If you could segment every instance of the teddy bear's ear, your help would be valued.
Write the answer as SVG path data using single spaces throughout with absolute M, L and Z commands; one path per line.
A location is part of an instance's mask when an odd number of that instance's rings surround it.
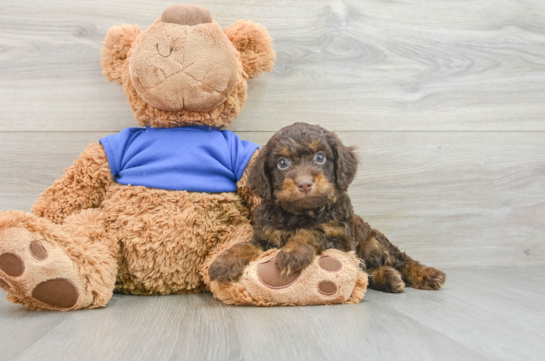
M 272 47 L 272 39 L 264 26 L 250 21 L 239 20 L 234 23 L 225 29 L 225 33 L 230 40 L 239 51 L 241 55 L 241 58 L 244 70 L 250 78 L 254 78 L 266 71 L 272 70 L 274 59 L 275 61 L 275 53 Z
M 106 78 L 110 81 L 118 84 L 122 84 L 122 68 L 132 44 L 142 31 L 138 26 L 124 25 L 120 26 L 114 26 L 108 30 L 103 44 L 103 48 L 101 54 L 101 60 L 102 72 Z

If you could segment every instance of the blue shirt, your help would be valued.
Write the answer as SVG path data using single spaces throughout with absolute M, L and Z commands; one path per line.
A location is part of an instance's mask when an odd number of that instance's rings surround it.
M 172 190 L 180 190 L 215 193 L 236 191 L 236 186 L 253 154 L 260 147 L 249 141 L 242 140 L 233 132 L 206 126 L 186 126 L 175 128 L 126 128 L 119 133 L 99 139 L 106 153 L 112 174 L 120 184 Z

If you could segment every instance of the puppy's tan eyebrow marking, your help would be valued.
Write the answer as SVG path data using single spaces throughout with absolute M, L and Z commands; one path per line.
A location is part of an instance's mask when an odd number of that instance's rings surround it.
M 309 145 L 310 149 L 314 152 L 318 152 L 320 150 L 321 146 L 321 142 L 318 140 L 315 139 L 311 141 L 310 140 Z
M 290 157 L 291 155 L 289 149 L 289 147 L 285 145 L 283 145 L 279 147 L 278 153 L 281 155 L 286 157 Z

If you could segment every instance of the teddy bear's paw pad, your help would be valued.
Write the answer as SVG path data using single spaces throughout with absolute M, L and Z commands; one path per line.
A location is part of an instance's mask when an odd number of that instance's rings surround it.
M 272 289 L 281 289 L 286 288 L 296 282 L 300 275 L 300 272 L 293 273 L 287 274 L 289 275 L 282 274 L 276 263 L 276 259 L 274 258 L 258 265 L 256 272 L 257 276 L 262 284 Z
M 250 263 L 238 283 L 231 287 L 216 287 L 212 290 L 218 298 L 229 303 L 242 304 L 251 304 L 259 306 L 284 305 L 310 305 L 348 303 L 359 302 L 364 295 L 367 285 L 366 275 L 359 268 L 359 262 L 354 253 L 346 253 L 339 250 L 331 249 L 325 250 L 321 255 L 314 258 L 311 264 L 298 273 L 283 274 L 277 264 L 277 256 L 280 251 L 272 249 L 263 253 L 256 261 Z
M 3 272 L 12 277 L 19 277 L 24 273 L 25 267 L 23 260 L 17 255 L 13 253 L 4 253 L 0 255 L 0 268 Z
M 321 294 L 328 296 L 333 295 L 337 293 L 338 289 L 337 285 L 334 282 L 330 281 L 321 281 L 318 285 L 318 289 Z
M 35 287 L 32 292 L 32 297 L 36 300 L 47 305 L 63 309 L 67 309 L 76 305 L 79 298 L 79 293 L 77 289 L 70 280 L 61 278 L 62 279 L 53 279 L 42 282 Z
M 0 287 L 9 293 L 8 298 L 36 309 L 46 309 L 63 310 L 87 307 L 92 301 L 92 294 L 85 291 L 85 279 L 79 274 L 79 270 L 66 252 L 53 240 L 47 240 L 39 233 L 30 231 L 24 228 L 15 227 L 0 231 Z
M 37 241 L 33 241 L 30 245 L 30 252 L 33 257 L 38 260 L 41 261 L 45 260 L 47 257 L 47 252 L 45 248 L 38 242 Z
M 342 262 L 338 259 L 332 256 L 323 256 L 325 257 L 321 257 L 318 261 L 318 265 L 323 269 L 329 272 L 339 272 L 342 270 L 343 266 Z

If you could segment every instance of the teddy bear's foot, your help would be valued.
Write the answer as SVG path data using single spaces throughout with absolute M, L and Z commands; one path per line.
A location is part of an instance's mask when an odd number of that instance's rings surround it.
M 89 306 L 93 300 L 92 294 L 86 290 L 84 279 L 79 273 L 70 257 L 52 240 L 47 241 L 39 233 L 30 231 L 25 228 L 13 227 L 0 230 L 0 287 L 9 293 L 8 298 L 12 302 L 24 304 L 30 309 L 73 310 Z
M 272 250 L 265 252 L 255 261 L 248 265 L 238 282 L 228 283 L 211 282 L 210 288 L 215 297 L 229 304 L 263 306 L 288 305 L 310 305 L 348 303 L 355 303 L 361 301 L 365 293 L 368 281 L 367 274 L 360 270 L 358 261 L 353 253 L 346 253 L 338 250 L 330 249 L 315 257 L 311 264 L 299 272 L 287 274 L 282 273 L 276 262 L 278 251 Z

